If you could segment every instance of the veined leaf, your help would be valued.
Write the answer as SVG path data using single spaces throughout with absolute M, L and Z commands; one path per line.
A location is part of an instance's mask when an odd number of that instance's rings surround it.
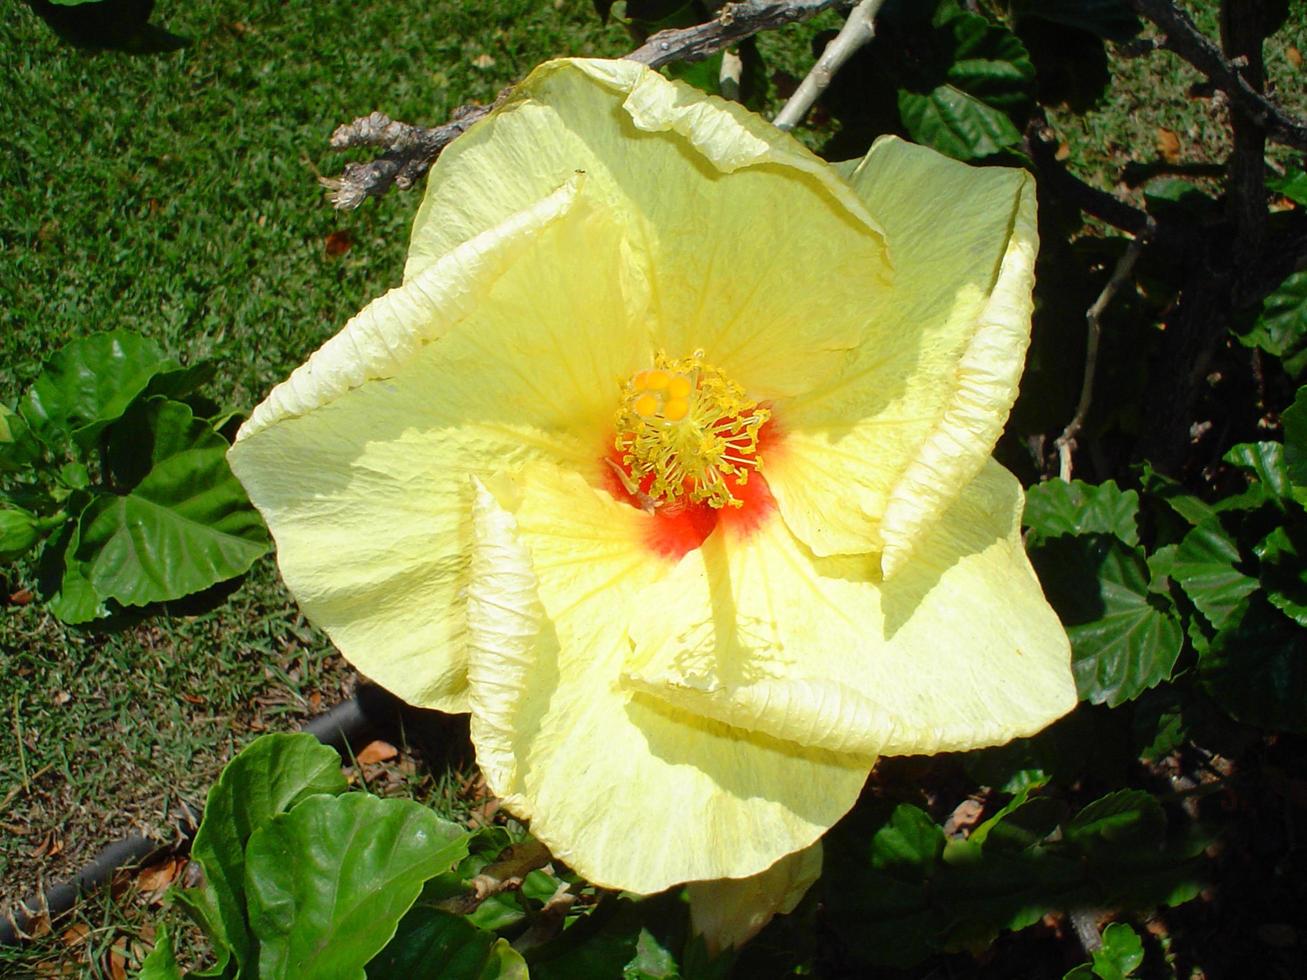
M 1081 699 L 1116 707 L 1171 676 L 1184 640 L 1179 621 L 1167 607 L 1164 598 L 1150 594 L 1148 568 L 1141 553 L 1103 535 L 1088 535 L 1076 538 L 1060 537 L 1031 549 L 1031 558 L 1049 599 L 1067 627 L 1073 654 L 1073 669 Z
M 255 961 L 246 916 L 245 870 L 246 845 L 251 835 L 275 817 L 313 794 L 340 794 L 347 788 L 337 753 L 306 734 L 271 734 L 258 737 L 228 764 L 208 794 L 203 818 L 191 851 L 206 873 L 200 910 L 212 932 L 221 966 L 231 952 L 242 967 Z
M 1200 525 L 1190 531 L 1181 542 L 1169 570 L 1170 576 L 1177 581 L 1197 608 L 1217 630 L 1233 625 L 1242 613 L 1246 599 L 1260 587 L 1257 580 L 1239 571 L 1234 567 L 1240 556 L 1237 546 L 1217 523 Z
M 1307 270 L 1292 273 L 1264 300 L 1259 314 L 1249 330 L 1237 337 L 1246 346 L 1259 348 L 1279 358 L 1288 374 L 1296 381 L 1302 381 L 1307 373 Z
M 259 976 L 268 980 L 353 980 L 364 977 L 364 966 L 388 944 L 404 914 L 416 900 L 426 880 L 451 869 L 467 852 L 467 833 L 437 816 L 432 810 L 409 800 L 383 799 L 363 794 L 313 796 L 252 832 L 246 850 L 245 882 L 251 930 L 259 943 Z
M 151 340 L 126 331 L 115 331 L 95 335 L 69 343 L 49 358 L 40 375 L 19 404 L 19 412 L 35 434 L 50 446 L 70 437 L 82 448 L 91 447 L 104 427 L 118 419 L 158 374 L 181 370 L 181 365 Z
M 1054 478 L 1027 489 L 1024 522 L 1042 538 L 1093 533 L 1110 534 L 1131 547 L 1140 544 L 1136 522 L 1139 508 L 1139 495 L 1133 490 L 1122 491 L 1113 480 L 1096 486 L 1077 480 L 1069 482 Z
M 130 607 L 180 598 L 247 571 L 254 561 L 269 550 L 267 531 L 226 462 L 227 442 L 202 421 L 194 418 L 186 404 L 151 398 L 146 409 L 153 441 L 150 469 L 127 494 L 98 496 L 82 518 L 80 543 L 75 553 L 97 593 Z

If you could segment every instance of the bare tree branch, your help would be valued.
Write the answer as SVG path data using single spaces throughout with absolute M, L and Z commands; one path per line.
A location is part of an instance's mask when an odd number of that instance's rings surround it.
M 830 84 L 834 76 L 855 52 L 870 42 L 875 34 L 874 19 L 885 0 L 862 0 L 850 14 L 838 34 L 826 47 L 822 55 L 772 122 L 782 130 L 791 130 L 801 121 L 811 107 Z
M 1158 26 L 1166 34 L 1157 45 L 1176 54 L 1196 68 L 1229 96 L 1234 106 L 1265 130 L 1268 139 L 1301 150 L 1307 150 L 1307 124 L 1287 114 L 1258 91 L 1257 80 L 1245 76 L 1245 68 L 1226 58 L 1215 44 L 1199 31 L 1187 15 L 1170 0 L 1128 0 L 1135 11 Z
M 353 209 L 369 197 L 383 196 L 393 185 L 405 190 L 419 181 L 446 146 L 504 101 L 511 89 L 504 89 L 492 106 L 464 105 L 455 110 L 448 122 L 432 129 L 395 121 L 378 111 L 337 128 L 329 142 L 334 150 L 363 146 L 383 147 L 386 151 L 377 159 L 364 163 L 348 163 L 338 177 L 320 179 L 336 209 Z M 624 58 L 657 68 L 674 61 L 697 61 L 708 57 L 756 33 L 804 20 L 825 10 L 843 5 L 848 0 L 742 0 L 724 5 L 713 20 L 691 27 L 658 32 Z
M 1145 228 L 1135 238 L 1118 260 L 1109 281 L 1086 313 L 1087 334 L 1086 355 L 1081 392 L 1074 416 L 1054 443 L 1059 455 L 1059 475 L 1065 482 L 1072 478 L 1072 458 L 1076 445 L 1076 439 L 1085 422 L 1092 403 L 1094 379 L 1101 336 L 1101 316 L 1117 293 L 1129 279 L 1143 248 L 1151 238 L 1156 228 L 1154 221 L 1150 216 L 1145 216 Z

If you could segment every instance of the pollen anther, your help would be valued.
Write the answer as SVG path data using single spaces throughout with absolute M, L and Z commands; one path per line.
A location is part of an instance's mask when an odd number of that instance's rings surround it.
M 717 508 L 742 505 L 731 489 L 747 482 L 749 473 L 762 465 L 757 455 L 759 429 L 770 419 L 770 411 L 747 398 L 742 388 L 703 360 L 702 350 L 687 357 L 672 360 L 659 351 L 653 368 L 635 373 L 622 387 L 622 400 L 617 416 L 615 448 L 621 453 L 621 463 L 634 485 L 646 486 L 646 494 L 660 506 L 687 499 Z

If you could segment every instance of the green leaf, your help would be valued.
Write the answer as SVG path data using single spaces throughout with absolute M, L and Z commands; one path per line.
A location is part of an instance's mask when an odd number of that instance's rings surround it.
M 1261 561 L 1260 580 L 1272 605 L 1303 627 L 1307 627 L 1307 529 L 1298 524 L 1276 528 L 1253 548 Z
M 1273 731 L 1307 732 L 1307 647 L 1302 629 L 1268 604 L 1255 599 L 1237 627 L 1218 633 L 1199 660 L 1199 674 L 1206 691 L 1226 712 L 1239 721 Z
M 1140 22 L 1124 0 L 1014 0 L 1011 8 L 1013 13 L 1021 18 L 1028 17 L 1037 18 L 1087 31 L 1105 39 L 1119 42 L 1129 40 L 1140 32 Z
M 145 407 L 152 444 L 149 472 L 127 494 L 98 496 L 82 517 L 81 541 L 75 557 L 85 565 L 97 594 L 131 607 L 176 599 L 244 573 L 269 547 L 267 531 L 226 462 L 227 443 L 204 422 L 194 418 L 186 404 L 152 398 Z
M 1104 535 L 1088 535 L 1076 538 L 1060 537 L 1031 549 L 1030 556 L 1049 599 L 1067 627 L 1073 654 L 1073 670 L 1081 699 L 1115 707 L 1138 696 L 1141 692 L 1169 678 L 1181 651 L 1183 636 L 1181 625 L 1160 596 L 1150 594 L 1148 567 L 1140 552 Z
M 1057 478 L 1031 486 L 1027 491 L 1024 523 L 1038 533 L 1041 538 L 1092 533 L 1110 534 L 1131 547 L 1140 544 L 1136 522 L 1139 509 L 1139 495 L 1133 490 L 1122 491 L 1113 480 L 1096 486 L 1078 480 L 1067 482 Z
M 1237 570 L 1233 565 L 1241 559 L 1237 546 L 1217 523 L 1200 525 L 1190 531 L 1181 542 L 1169 571 L 1204 617 L 1218 630 L 1233 624 L 1242 614 L 1247 598 L 1259 588 L 1258 580 Z
M 943 852 L 945 839 L 942 831 L 923 810 L 903 803 L 894 809 L 885 825 L 878 830 L 872 841 L 871 865 L 876 870 L 893 875 L 904 874 L 915 877 L 933 866 Z
M 1122 980 L 1136 971 L 1143 963 L 1144 951 L 1141 939 L 1131 927 L 1123 923 L 1112 923 L 1103 931 L 1101 945 L 1092 955 L 1094 973 L 1103 980 Z
M 1290 377 L 1300 382 L 1307 373 L 1307 269 L 1293 273 L 1265 299 L 1251 328 L 1237 337 L 1244 346 L 1259 348 L 1279 358 Z
M 1129 842 L 1154 840 L 1164 833 L 1167 819 L 1159 803 L 1147 792 L 1128 789 L 1113 792 L 1087 805 L 1063 828 L 1067 841 L 1082 848 L 1113 847 Z
M 1034 95 L 1035 69 L 1021 41 L 1011 31 L 961 7 L 953 0 L 942 0 L 927 23 L 930 10 L 923 5 L 900 4 L 884 14 L 887 30 L 871 55 L 886 62 L 884 70 L 897 90 L 897 107 L 901 121 L 911 138 L 961 160 L 984 158 L 1019 142 L 1020 132 L 1012 120 L 1024 113 Z
M 898 108 L 905 127 L 911 138 L 959 160 L 969 160 L 989 156 L 1019 142 L 1022 135 L 1004 113 L 951 85 L 942 85 L 927 93 L 920 93 L 904 90 L 898 95 Z
M 209 926 L 217 931 L 213 935 L 221 961 L 231 952 L 242 967 L 253 962 L 253 948 L 246 918 L 245 870 L 247 841 L 255 831 L 267 825 L 274 817 L 314 794 L 340 794 L 347 788 L 337 753 L 306 734 L 271 734 L 258 737 L 228 764 L 208 794 L 203 818 L 191 849 L 205 873 L 204 895 Z
M 1284 455 L 1287 475 L 1292 484 L 1299 489 L 1307 489 L 1307 386 L 1300 387 L 1292 404 L 1281 416 L 1284 429 Z M 1300 502 L 1307 504 L 1300 495 Z
M 1297 171 L 1286 175 L 1269 177 L 1266 182 L 1269 190 L 1282 195 L 1300 205 L 1307 206 L 1307 172 Z
M 176 961 L 170 936 L 166 928 L 161 926 L 157 932 L 154 947 L 142 963 L 136 980 L 182 980 L 182 974 Z
M 38 580 L 42 597 L 51 613 L 62 622 L 71 625 L 80 625 L 108 619 L 114 612 L 94 587 L 89 576 L 89 568 L 75 556 L 81 541 L 81 516 L 78 510 L 88 508 L 91 497 L 83 492 L 69 498 L 70 512 L 78 515 L 70 519 L 63 528 L 47 539 L 41 554 Z
M 1277 442 L 1235 444 L 1222 458 L 1251 476 L 1249 488 L 1242 493 L 1220 500 L 1217 505 L 1217 510 L 1253 509 L 1269 502 L 1277 504 L 1294 497 L 1285 457 L 1284 444 Z
M 70 437 L 82 448 L 91 447 L 104 427 L 118 419 L 147 387 L 156 375 L 181 369 L 179 363 L 166 355 L 153 341 L 127 331 L 113 331 L 70 342 L 47 361 L 41 374 L 20 403 L 19 411 L 34 433 L 48 444 L 55 445 L 64 437 Z
M 19 472 L 29 468 L 41 458 L 41 448 L 22 417 L 4 405 L 0 404 L 0 473 Z
M 479 980 L 487 966 L 497 937 L 493 932 L 476 927 L 464 917 L 438 908 L 420 899 L 401 919 L 393 937 L 373 959 L 367 963 L 366 974 L 369 980 L 412 980 L 428 971 L 431 964 L 440 964 L 440 976 L 449 980 Z
M 41 536 L 36 515 L 21 509 L 0 507 L 0 563 L 12 562 L 24 556 L 37 544 Z
M 357 794 L 313 796 L 252 832 L 246 851 L 245 881 L 251 930 L 259 942 L 258 975 L 266 980 L 351 980 L 363 977 L 365 964 L 388 944 L 405 912 L 414 904 L 426 880 L 448 870 L 467 854 L 467 833 L 416 802 Z

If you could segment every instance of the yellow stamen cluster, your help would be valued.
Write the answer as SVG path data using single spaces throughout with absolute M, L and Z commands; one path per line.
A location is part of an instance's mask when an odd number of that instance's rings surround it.
M 622 403 L 616 415 L 616 449 L 620 452 L 629 491 L 635 492 L 651 474 L 653 479 L 646 492 L 656 505 L 676 502 L 683 497 L 715 507 L 741 506 L 741 501 L 733 495 L 726 478 L 732 476 L 737 484 L 746 484 L 750 470 L 761 467 L 756 454 L 759 428 L 770 418 L 770 412 L 747 399 L 743 389 L 717 369 L 703 362 L 702 350 L 688 357 L 671 359 L 659 351 L 652 369 L 637 372 L 622 385 Z

